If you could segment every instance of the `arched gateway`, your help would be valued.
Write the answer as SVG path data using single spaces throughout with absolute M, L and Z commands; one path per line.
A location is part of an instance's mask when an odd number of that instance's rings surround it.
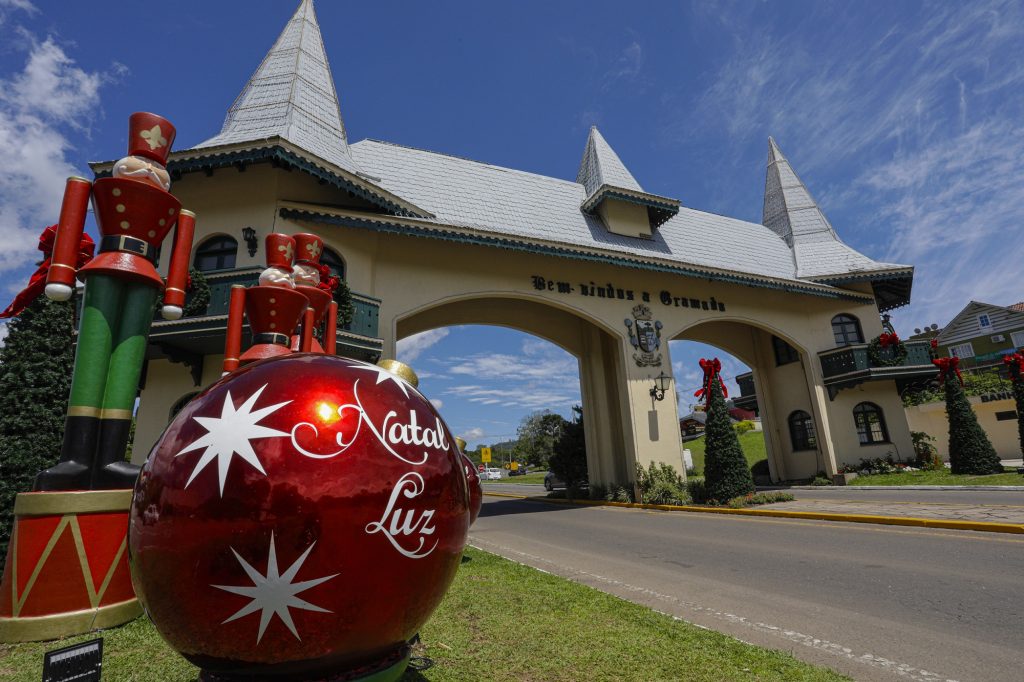
M 635 464 L 659 461 L 679 466 L 681 447 L 674 390 L 660 402 L 651 397 L 654 376 L 672 371 L 668 340 L 678 338 L 707 341 L 734 353 L 755 368 L 738 400 L 757 407 L 765 423 L 773 478 L 780 479 L 835 472 L 840 464 L 888 453 L 910 457 L 911 443 L 897 384 L 933 372 L 925 348 L 908 344 L 907 360 L 895 367 L 872 367 L 865 340 L 837 334 L 832 320 L 852 318 L 867 340 L 881 333 L 880 312 L 909 302 L 912 267 L 875 262 L 844 245 L 774 142 L 770 140 L 763 224 L 754 224 L 682 207 L 677 200 L 645 192 L 595 127 L 591 130 L 576 180 L 551 178 L 374 140 L 349 144 L 311 1 L 304 0 L 231 108 L 220 134 L 170 157 L 174 193 L 198 214 L 195 264 L 206 266 L 212 297 L 205 315 L 154 325 L 137 422 L 135 458 L 143 459 L 165 425 L 169 410 L 184 396 L 219 378 L 229 286 L 255 281 L 263 259 L 262 238 L 269 232 L 315 231 L 338 256 L 354 296 L 355 317 L 338 338 L 343 353 L 371 360 L 394 356 L 396 340 L 429 328 L 467 322 L 508 325 L 552 341 L 579 357 L 591 479 L 599 483 L 630 480 Z M 885 418 L 885 430 L 875 429 L 855 407 L 867 403 Z M 97 175 L 109 172 L 110 163 L 94 164 Z

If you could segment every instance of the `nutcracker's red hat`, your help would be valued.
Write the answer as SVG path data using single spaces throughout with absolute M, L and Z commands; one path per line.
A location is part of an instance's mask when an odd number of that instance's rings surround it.
M 280 233 L 271 233 L 266 238 L 265 242 L 267 267 L 276 267 L 291 271 L 293 260 L 295 253 L 295 240 L 290 236 Z
M 176 129 L 168 120 L 155 114 L 144 112 L 136 112 L 130 116 L 129 127 L 128 154 L 132 156 L 141 156 L 157 162 L 165 167 L 176 133 Z
M 318 265 L 323 249 L 323 241 L 318 235 L 307 233 L 298 233 L 294 237 L 296 247 L 295 260 L 296 264 Z

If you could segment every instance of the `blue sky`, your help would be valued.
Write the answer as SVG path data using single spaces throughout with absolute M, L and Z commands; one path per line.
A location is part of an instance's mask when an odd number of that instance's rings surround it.
M 844 240 L 874 259 L 917 265 L 913 304 L 894 313 L 898 330 L 948 321 L 970 298 L 1005 305 L 1024 299 L 1018 276 L 1024 207 L 1024 13 L 1020 2 L 785 2 L 347 3 L 320 1 L 317 8 L 350 139 L 378 138 L 563 178 L 574 178 L 590 124 L 596 124 L 646 190 L 680 198 L 686 206 L 759 222 L 769 135 L 773 135 Z M 119 154 L 129 112 L 158 111 L 178 125 L 180 149 L 217 132 L 226 110 L 298 4 L 295 0 L 181 1 L 153 14 L 130 2 L 78 3 L 0 0 L 0 273 L 0 295 L 11 297 L 31 272 L 40 228 L 55 221 L 64 176 L 88 171 L 85 162 Z M 574 358 L 515 331 L 473 327 L 438 330 L 403 344 L 402 352 L 424 375 L 424 385 L 456 432 L 486 440 L 513 433 L 522 415 L 545 406 L 565 414 L 578 395 Z M 681 393 L 697 382 L 696 359 L 715 351 L 675 342 L 672 349 Z M 736 362 L 726 362 L 727 377 L 743 370 Z

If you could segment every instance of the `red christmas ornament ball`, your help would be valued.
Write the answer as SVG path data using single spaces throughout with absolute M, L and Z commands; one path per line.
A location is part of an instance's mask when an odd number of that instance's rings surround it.
M 252 363 L 218 382 L 186 405 L 167 428 L 144 465 L 134 492 L 130 515 L 129 548 L 135 590 L 160 633 L 184 657 L 207 671 L 224 676 L 318 676 L 400 659 L 407 644 L 441 601 L 459 566 L 470 521 L 470 497 L 464 463 L 451 434 L 430 402 L 409 384 L 379 367 L 332 356 L 298 354 Z

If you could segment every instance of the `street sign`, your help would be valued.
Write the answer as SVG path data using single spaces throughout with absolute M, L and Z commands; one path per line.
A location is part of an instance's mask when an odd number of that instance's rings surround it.
M 518 462 L 514 461 L 512 461 L 510 467 L 511 471 L 517 471 L 519 467 Z
M 481 461 L 485 463 L 491 463 L 491 456 L 492 452 L 490 447 L 483 447 L 480 449 L 481 457 Z
M 102 658 L 102 637 L 75 645 L 44 653 L 43 682 L 100 682 L 101 678 Z

